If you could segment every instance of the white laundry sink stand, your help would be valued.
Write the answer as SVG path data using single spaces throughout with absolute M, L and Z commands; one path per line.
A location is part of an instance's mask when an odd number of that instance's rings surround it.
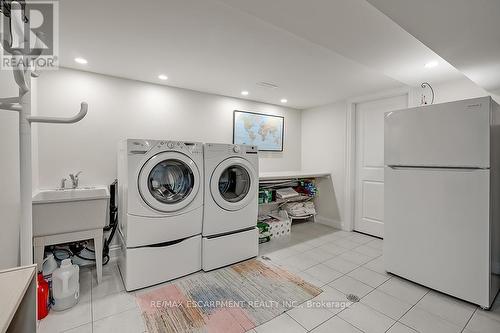
M 35 262 L 38 266 L 38 271 L 42 270 L 43 259 L 45 246 L 53 245 L 71 242 L 81 241 L 91 239 L 94 241 L 94 246 L 96 265 L 97 281 L 100 285 L 102 278 L 103 250 L 103 229 L 100 228 L 90 230 L 73 232 L 43 236 L 34 237 L 34 256 Z

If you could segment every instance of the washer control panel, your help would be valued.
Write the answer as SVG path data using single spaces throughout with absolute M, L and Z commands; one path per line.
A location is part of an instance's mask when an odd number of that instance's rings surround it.
M 128 139 L 127 142 L 127 147 L 128 153 L 134 155 L 141 154 L 145 154 L 153 149 L 156 151 L 162 150 L 165 151 L 171 150 L 195 154 L 203 154 L 203 143 L 193 142 L 170 141 L 164 140 L 140 140 Z
M 183 151 L 188 152 L 194 154 L 202 154 L 203 152 L 203 143 L 193 142 L 169 141 L 160 141 L 158 145 L 156 146 L 159 148 L 179 151 Z

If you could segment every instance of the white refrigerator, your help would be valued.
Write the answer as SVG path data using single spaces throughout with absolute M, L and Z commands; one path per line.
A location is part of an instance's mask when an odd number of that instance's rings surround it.
M 385 139 L 385 193 L 384 258 L 387 271 L 417 283 L 486 308 L 490 307 L 499 289 L 500 282 L 500 107 L 490 97 L 486 97 L 420 107 L 385 113 Z

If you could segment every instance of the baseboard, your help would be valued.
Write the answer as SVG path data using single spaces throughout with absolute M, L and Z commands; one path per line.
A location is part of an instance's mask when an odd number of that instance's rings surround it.
M 342 225 L 341 221 L 336 220 L 332 219 L 317 215 L 315 218 L 316 223 L 318 223 L 333 227 L 338 229 L 342 229 Z

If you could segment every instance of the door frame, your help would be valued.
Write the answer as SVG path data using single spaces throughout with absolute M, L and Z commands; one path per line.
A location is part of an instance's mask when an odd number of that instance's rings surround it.
M 404 87 L 385 91 L 369 95 L 362 96 L 347 100 L 346 125 L 345 158 L 345 189 L 344 218 L 342 224 L 342 229 L 348 231 L 354 231 L 355 206 L 356 184 L 357 173 L 356 162 L 356 105 L 360 103 L 395 97 L 403 95 L 407 95 L 407 107 L 410 107 L 413 100 L 415 91 L 409 87 Z

